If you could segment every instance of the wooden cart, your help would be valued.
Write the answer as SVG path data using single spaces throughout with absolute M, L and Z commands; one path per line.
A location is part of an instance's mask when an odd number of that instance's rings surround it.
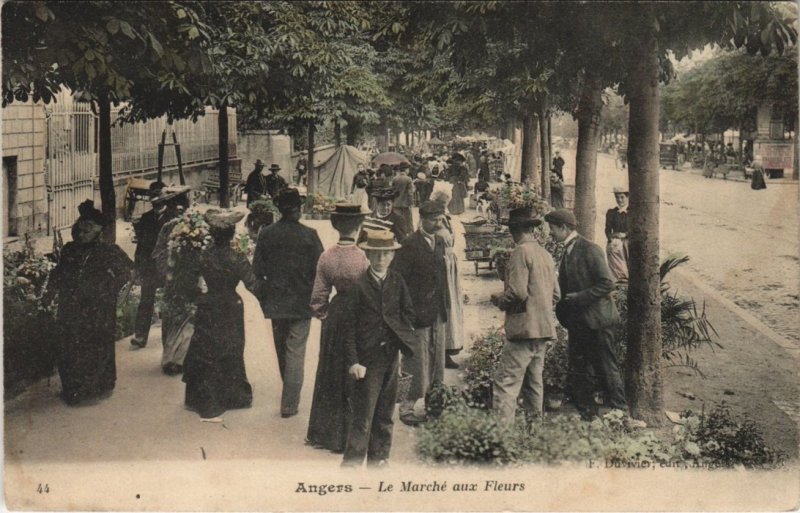
M 489 264 L 484 269 L 493 270 L 493 262 L 491 254 L 491 249 L 498 246 L 501 247 L 512 248 L 514 244 L 513 239 L 510 233 L 505 231 L 495 231 L 493 225 L 488 225 L 492 231 L 485 230 L 465 233 L 466 245 L 465 254 L 466 260 L 474 262 L 476 275 L 479 274 L 480 264 Z

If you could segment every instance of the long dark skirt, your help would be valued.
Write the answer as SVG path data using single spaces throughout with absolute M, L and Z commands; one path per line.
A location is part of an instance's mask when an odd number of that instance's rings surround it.
M 350 384 L 344 348 L 344 340 L 340 337 L 345 319 L 345 303 L 348 299 L 346 293 L 337 293 L 330 304 L 327 317 L 322 323 L 320 343 L 320 352 L 308 430 L 306 438 L 309 444 L 336 452 L 343 452 L 346 445 L 348 417 L 348 397 Z
M 209 294 L 198 302 L 198 307 L 195 319 L 195 330 L 184 363 L 183 380 L 186 384 L 185 403 L 187 407 L 197 412 L 204 418 L 219 416 L 227 410 L 250 407 L 252 402 L 252 388 L 247 379 L 244 362 L 244 329 L 242 300 L 234 292 L 223 294 Z
M 62 326 L 63 329 L 59 345 L 58 370 L 62 386 L 62 398 L 68 404 L 76 404 L 85 400 L 99 397 L 113 390 L 116 378 L 114 329 L 115 323 L 115 309 L 106 307 L 91 311 L 91 315 L 69 316 Z M 78 319 L 82 322 L 73 322 Z

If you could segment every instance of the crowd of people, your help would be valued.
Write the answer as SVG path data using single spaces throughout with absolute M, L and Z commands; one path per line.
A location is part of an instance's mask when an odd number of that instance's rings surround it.
M 309 445 L 343 454 L 343 466 L 385 465 L 390 452 L 399 373 L 410 378 L 410 385 L 399 401 L 399 420 L 410 427 L 426 422 L 424 398 L 435 382 L 443 382 L 446 368 L 459 368 L 453 357 L 464 348 L 463 300 L 451 217 L 463 213 L 471 179 L 476 178 L 474 193 L 486 192 L 492 176 L 486 176 L 487 151 L 476 158 L 473 175 L 462 152 L 450 153 L 444 174 L 419 155 L 395 166 L 358 167 L 348 201 L 337 203 L 329 219 L 338 236 L 337 243 L 325 251 L 316 230 L 300 222 L 304 197 L 281 177 L 275 164 L 265 176 L 260 159 L 247 180 L 247 204 L 252 209 L 247 227 L 256 240 L 252 263 L 230 244 L 244 212 L 210 209 L 202 216 L 208 228 L 209 246 L 189 261 L 180 259 L 170 240 L 188 205 L 189 187 L 152 186 L 152 207 L 135 225 L 138 244 L 133 263 L 119 247 L 100 241 L 104 218 L 90 203 L 84 205 L 47 291 L 56 300 L 65 335 L 59 365 L 65 402 L 75 404 L 108 396 L 115 384 L 114 342 L 115 298 L 134 273 L 143 288 L 131 348 L 147 347 L 157 289 L 163 289 L 161 370 L 167 375 L 183 375 L 186 408 L 198 413 L 203 422 L 220 422 L 226 410 L 251 407 L 253 392 L 245 371 L 243 303 L 235 289 L 240 282 L 258 298 L 264 317 L 270 321 L 281 381 L 280 414 L 284 419 L 298 415 L 311 318 L 322 321 L 319 355 L 306 440 Z M 616 280 L 627 278 L 627 190 L 614 190 L 618 206 L 607 213 L 607 252 L 577 234 L 573 212 L 557 207 L 542 220 L 528 208 L 512 210 L 506 223 L 516 245 L 510 256 L 502 293 L 491 296 L 491 302 L 505 312 L 506 343 L 494 383 L 494 408 L 505 422 L 513 421 L 519 400 L 530 419 L 542 415 L 542 373 L 547 342 L 555 337 L 553 310 L 570 335 L 570 367 L 574 372 L 573 397 L 579 410 L 588 417 L 597 414 L 591 383 L 579 377 L 595 375 L 612 408 L 627 408 L 611 341 L 618 315 L 610 296 Z M 553 239 L 565 245 L 565 256 L 558 266 L 533 236 L 535 226 L 548 222 Z M 279 211 L 278 220 L 262 215 L 258 207 L 268 198 Z M 557 153 L 553 161 L 552 175 L 563 182 L 563 158 Z M 419 222 L 415 225 L 410 208 L 418 206 Z

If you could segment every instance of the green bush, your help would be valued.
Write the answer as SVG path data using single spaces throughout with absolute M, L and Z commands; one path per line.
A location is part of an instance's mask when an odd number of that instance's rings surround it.
M 465 364 L 464 381 L 470 401 L 473 405 L 481 408 L 490 409 L 492 402 L 492 390 L 494 376 L 505 341 L 505 336 L 502 328 L 492 327 L 484 335 L 473 337 L 472 349 Z
M 671 289 L 665 278 L 671 270 L 687 262 L 690 257 L 683 255 L 671 255 L 665 259 L 660 268 L 661 288 L 661 319 L 662 341 L 662 357 L 668 362 L 668 366 L 685 366 L 702 376 L 702 371 L 688 353 L 705 345 L 713 349 L 723 347 L 712 338 L 717 335 L 705 312 L 705 305 L 698 311 L 695 301 L 691 298 L 680 296 Z M 627 283 L 619 283 L 613 297 L 620 314 L 621 321 L 616 328 L 614 349 L 623 368 L 626 354 L 628 309 L 627 304 Z
M 41 296 L 46 288 L 48 277 L 55 265 L 51 260 L 35 253 L 31 243 L 27 242 L 24 250 L 4 253 L 3 296 L 3 346 L 5 398 L 12 397 L 22 391 L 29 382 L 53 375 L 57 356 L 58 335 L 51 307 L 43 303 Z
M 733 467 L 739 465 L 749 468 L 774 468 L 780 466 L 785 459 L 785 455 L 768 447 L 758 426 L 750 418 L 736 419 L 725 401 L 719 404 L 707 415 L 702 414 L 698 416 L 690 411 L 683 413 L 685 423 L 677 432 L 676 438 L 697 445 L 697 454 L 693 456 L 699 465 L 716 467 Z
M 561 326 L 557 324 L 556 327 L 557 338 L 548 344 L 548 348 L 545 358 L 543 372 L 543 378 L 545 389 L 545 394 L 549 396 L 558 396 L 563 395 L 567 387 L 569 368 L 567 331 Z
M 438 419 L 428 422 L 418 431 L 417 452 L 424 460 L 450 464 L 491 464 L 500 465 L 518 461 L 520 456 L 512 429 L 501 424 L 495 415 L 483 410 L 472 408 L 460 401 L 445 409 Z

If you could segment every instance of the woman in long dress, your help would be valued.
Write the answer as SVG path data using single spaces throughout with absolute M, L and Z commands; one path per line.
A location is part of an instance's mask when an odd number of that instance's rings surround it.
M 241 280 L 250 292 L 256 293 L 258 282 L 246 257 L 230 247 L 236 224 L 245 214 L 238 212 L 225 212 L 213 209 L 206 212 L 205 218 L 213 238 L 213 245 L 200 253 L 195 270 L 205 281 L 208 291 L 197 300 L 197 310 L 194 320 L 195 327 L 184 362 L 183 380 L 186 384 L 185 403 L 187 408 L 197 412 L 205 420 L 216 421 L 226 410 L 250 407 L 252 402 L 252 388 L 247 379 L 244 362 L 245 339 L 242 301 L 235 289 Z
M 614 276 L 618 280 L 627 280 L 628 276 L 628 240 L 627 236 L 628 228 L 628 193 L 627 188 L 614 188 L 614 193 L 617 204 L 617 207 L 608 210 L 606 216 L 605 233 L 608 241 L 606 251 L 609 268 Z
M 308 444 L 336 452 L 343 452 L 347 438 L 348 392 L 347 366 L 343 341 L 341 337 L 349 291 L 368 268 L 369 263 L 364 252 L 356 246 L 356 239 L 366 212 L 358 206 L 337 205 L 337 211 L 331 214 L 331 223 L 340 235 L 338 243 L 324 252 L 319 258 L 310 306 L 315 316 L 322 321 L 319 358 L 308 430 L 306 438 Z M 336 293 L 333 299 L 328 298 L 335 287 Z
M 444 228 L 437 232 L 445 242 L 445 262 L 448 291 L 448 297 L 445 347 L 447 368 L 458 368 L 458 364 L 451 358 L 462 350 L 464 334 L 463 327 L 463 294 L 461 288 L 458 267 L 458 258 L 454 251 L 454 235 L 449 216 L 447 216 Z M 447 208 L 450 198 L 446 191 L 437 191 L 432 194 L 431 200 L 438 202 Z
M 465 199 L 468 194 L 467 185 L 469 181 L 469 175 L 464 163 L 464 157 L 458 153 L 454 153 L 452 157 L 453 164 L 449 174 L 449 180 L 452 185 L 452 197 L 447 207 L 452 215 L 461 215 L 465 210 Z
M 62 385 L 62 399 L 69 405 L 75 405 L 84 401 L 107 396 L 114 389 L 116 380 L 115 355 L 116 301 L 120 290 L 130 279 L 133 266 L 131 259 L 116 245 L 103 243 L 98 237 L 105 223 L 103 215 L 91 206 L 84 210 L 73 228 L 73 240 L 63 247 L 59 263 L 51 274 L 44 301 L 48 303 L 56 298 L 59 352 L 57 366 Z

